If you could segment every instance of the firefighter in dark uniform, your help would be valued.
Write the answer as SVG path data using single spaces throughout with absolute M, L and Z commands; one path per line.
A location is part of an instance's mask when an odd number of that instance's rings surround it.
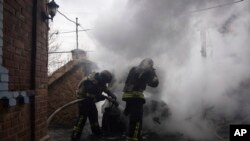
M 98 112 L 95 103 L 99 101 L 105 100 L 105 96 L 101 94 L 104 92 L 113 99 L 114 99 L 115 101 L 116 97 L 110 90 L 109 91 L 106 85 L 111 82 L 112 78 L 112 74 L 109 71 L 105 70 L 99 73 L 93 73 L 91 74 L 80 82 L 78 87 L 77 94 L 80 98 L 84 99 L 83 101 L 79 103 L 79 118 L 73 129 L 72 135 L 71 136 L 71 140 L 74 141 L 80 141 L 82 131 L 84 126 L 87 119 L 88 117 L 91 127 L 91 128 L 93 135 L 97 136 L 101 136 L 101 130 L 98 121 Z
M 128 75 L 125 83 L 124 92 L 122 99 L 126 102 L 126 106 L 124 112 L 125 115 L 129 116 L 129 123 L 126 137 L 126 141 L 141 141 L 142 120 L 143 116 L 143 104 L 145 103 L 145 99 L 143 93 L 143 92 L 146 88 L 147 85 L 153 87 L 157 87 L 159 82 L 157 76 L 153 67 L 153 60 L 149 58 L 142 60 L 142 62 L 138 65 L 140 66 L 133 67 L 130 71 Z

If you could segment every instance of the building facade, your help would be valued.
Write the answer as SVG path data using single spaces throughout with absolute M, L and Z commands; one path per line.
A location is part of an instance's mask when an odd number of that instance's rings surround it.
M 47 40 L 48 30 L 48 21 L 42 18 L 43 13 L 46 13 L 46 6 L 47 0 L 0 0 L 0 141 L 44 141 L 49 139 L 46 122 L 47 118 L 48 93 L 47 90 L 48 83 L 47 72 L 48 46 Z

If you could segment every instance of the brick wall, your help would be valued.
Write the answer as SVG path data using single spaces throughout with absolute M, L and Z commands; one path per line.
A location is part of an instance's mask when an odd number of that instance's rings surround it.
M 48 90 L 49 96 L 48 112 L 49 116 L 52 113 L 57 109 L 67 103 L 71 101 L 76 99 L 75 91 L 76 91 L 79 82 L 80 82 L 84 75 L 82 68 L 76 67 L 75 67 L 60 78 L 50 85 Z M 77 105 L 74 105 L 58 113 L 53 119 L 50 125 L 55 126 L 73 127 L 74 121 L 74 119 L 76 119 L 78 115 L 78 109 Z
M 32 140 L 32 135 L 34 130 L 35 140 L 39 140 L 46 139 L 47 131 L 46 118 L 47 120 L 47 51 L 48 53 L 47 44 L 47 33 L 48 29 L 47 24 L 41 17 L 43 11 L 45 11 L 46 0 L 41 1 L 37 0 L 37 19 L 33 19 L 33 0 L 0 0 L 0 16 L 3 12 L 3 45 L 0 51 L 1 55 L 0 58 L 2 63 L 0 66 L 4 69 L 0 69 L 4 73 L 1 73 L 1 82 L 6 85 L 0 85 L 0 97 L 6 96 L 9 100 L 9 104 L 7 107 L 1 108 L 0 115 L 0 140 L 7 141 L 16 141 L 14 140 L 27 141 Z M 31 65 L 32 61 L 32 41 L 34 41 L 34 35 L 32 38 L 33 26 L 32 20 L 37 20 L 36 29 L 37 35 L 35 47 L 36 49 L 34 53 L 36 54 L 34 59 L 35 61 L 35 87 L 32 87 L 32 69 Z M 34 95 L 34 105 L 30 96 L 32 92 Z M 3 10 L 1 14 L 1 2 L 3 5 Z
M 1 92 L 3 90 L 8 90 L 8 70 L 6 68 L 2 66 L 3 62 L 2 57 L 3 59 L 3 2 L 4 1 L 0 0 L 0 88 Z
M 28 1 L 5 0 L 4 3 L 4 52 L 3 57 L 5 58 L 3 63 L 5 67 L 9 68 L 9 80 L 10 78 L 9 87 L 10 90 L 25 90 L 29 89 L 30 85 L 30 67 L 31 61 L 30 57 L 31 53 L 31 39 L 32 33 L 31 35 L 32 30 L 31 25 L 32 27 L 32 3 Z

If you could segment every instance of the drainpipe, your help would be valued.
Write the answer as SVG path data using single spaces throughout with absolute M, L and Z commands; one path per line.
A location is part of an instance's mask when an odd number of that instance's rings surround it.
M 36 128 L 35 124 L 36 116 L 35 114 L 36 112 L 35 96 L 36 92 L 36 64 L 37 40 L 37 0 L 33 0 L 32 17 L 32 40 L 31 57 L 31 74 L 30 89 L 33 90 L 35 94 L 30 97 L 30 104 L 31 126 L 31 141 L 35 141 L 36 137 L 35 138 Z

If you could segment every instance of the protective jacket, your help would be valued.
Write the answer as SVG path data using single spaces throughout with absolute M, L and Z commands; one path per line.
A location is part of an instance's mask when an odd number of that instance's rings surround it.
M 99 73 L 92 73 L 87 77 L 85 78 L 79 83 L 77 93 L 78 98 L 90 98 L 94 99 L 95 102 L 97 102 L 105 99 L 102 94 L 104 92 L 113 98 L 115 97 L 113 93 L 109 90 L 108 89 L 105 83 L 103 83 L 100 81 L 99 80 Z
M 138 67 L 133 67 L 130 71 L 128 75 L 127 79 L 125 83 L 123 98 L 121 98 L 125 101 L 132 98 L 134 99 L 135 98 L 144 99 L 143 91 L 145 90 L 147 85 L 153 87 L 157 87 L 159 82 L 156 74 L 154 69 L 152 68 L 145 69 Z

